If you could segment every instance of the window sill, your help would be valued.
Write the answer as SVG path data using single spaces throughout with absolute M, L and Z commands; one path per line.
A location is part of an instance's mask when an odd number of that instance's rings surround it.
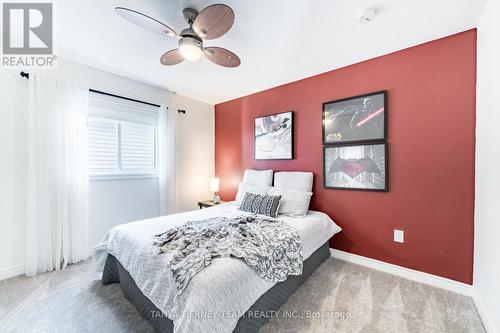
M 152 173 L 154 174 L 121 174 L 99 175 L 93 175 L 89 176 L 89 180 L 92 181 L 98 181 L 117 180 L 127 180 L 142 179 L 146 179 L 157 178 L 160 176 L 156 173 Z

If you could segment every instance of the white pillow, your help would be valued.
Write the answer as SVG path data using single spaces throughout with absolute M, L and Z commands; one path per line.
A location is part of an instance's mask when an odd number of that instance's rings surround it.
M 273 175 L 273 170 L 260 170 L 246 169 L 243 178 L 242 182 L 245 183 L 251 184 L 255 184 L 267 186 L 271 186 L 272 185 Z
M 267 193 L 271 187 L 272 186 L 253 184 L 245 183 L 241 182 L 243 183 L 239 183 L 238 190 L 236 197 L 236 203 L 239 207 L 240 206 L 246 193 L 252 193 L 262 195 L 268 194 Z
M 276 172 L 274 175 L 274 186 L 280 188 L 290 188 L 307 192 L 311 192 L 313 184 L 313 172 Z
M 311 192 L 293 189 L 291 188 L 285 188 L 271 187 L 267 193 L 274 196 L 281 195 L 280 205 L 279 208 L 278 213 L 295 217 L 304 217 L 308 211 L 311 197 L 313 193 Z

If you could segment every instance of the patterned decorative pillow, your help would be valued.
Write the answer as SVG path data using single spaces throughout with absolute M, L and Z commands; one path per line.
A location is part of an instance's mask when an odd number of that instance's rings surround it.
M 265 195 L 261 195 L 247 192 L 244 197 L 241 204 L 239 209 L 243 211 L 248 212 L 265 215 L 270 217 L 277 218 L 278 214 L 281 196 Z

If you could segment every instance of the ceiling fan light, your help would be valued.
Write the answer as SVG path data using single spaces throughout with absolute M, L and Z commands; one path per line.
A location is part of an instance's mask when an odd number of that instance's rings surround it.
M 199 59 L 201 56 L 203 52 L 202 51 L 202 46 L 200 41 L 195 38 L 189 37 L 185 37 L 179 40 L 179 50 L 183 57 L 187 60 L 193 61 Z

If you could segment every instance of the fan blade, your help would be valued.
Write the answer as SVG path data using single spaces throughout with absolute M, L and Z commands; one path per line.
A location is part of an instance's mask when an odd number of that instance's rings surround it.
M 170 66 L 175 65 L 184 61 L 184 57 L 180 53 L 179 49 L 174 49 L 169 51 L 162 55 L 160 59 L 161 64 L 168 66 Z
M 241 62 L 238 56 L 232 52 L 226 49 L 219 47 L 208 47 L 204 49 L 204 54 L 208 60 L 216 64 L 226 67 L 238 67 L 241 63 Z
M 115 12 L 128 21 L 154 32 L 171 37 L 175 37 L 177 35 L 175 31 L 163 23 L 153 18 L 134 10 L 122 7 L 115 7 Z
M 225 34 L 232 26 L 234 22 L 234 12 L 229 6 L 222 4 L 215 4 L 207 7 L 200 12 L 193 23 L 193 28 L 198 35 L 204 39 L 208 40 L 217 38 Z

